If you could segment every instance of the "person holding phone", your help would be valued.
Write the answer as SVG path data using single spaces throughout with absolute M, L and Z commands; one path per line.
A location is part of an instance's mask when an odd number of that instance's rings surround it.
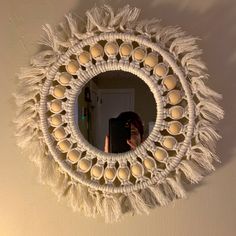
M 133 150 L 143 142 L 143 138 L 144 130 L 143 123 L 141 119 L 137 113 L 130 111 L 125 111 L 127 112 L 123 112 L 116 118 L 114 118 L 110 119 L 109 126 L 109 134 L 105 138 L 104 152 L 123 152 L 131 150 Z M 120 151 L 119 147 L 121 147 Z

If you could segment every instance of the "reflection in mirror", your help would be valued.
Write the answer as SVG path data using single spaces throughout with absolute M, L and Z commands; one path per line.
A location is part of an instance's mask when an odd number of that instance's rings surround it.
M 89 143 L 95 147 L 105 152 L 120 153 L 135 149 L 138 146 L 148 137 L 155 123 L 156 117 L 156 105 L 154 97 L 148 86 L 139 78 L 135 75 L 128 72 L 120 71 L 108 71 L 98 75 L 89 81 L 83 88 L 78 97 L 78 124 L 80 132 Z

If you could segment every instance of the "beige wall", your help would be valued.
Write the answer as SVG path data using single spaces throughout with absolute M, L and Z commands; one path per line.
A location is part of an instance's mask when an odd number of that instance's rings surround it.
M 10 0 L 1 2 L 0 26 L 1 34 L 0 57 L 1 73 L 0 86 L 1 128 L 0 189 L 0 236 L 18 236 L 87 235 L 104 235 L 153 235 L 176 236 L 220 236 L 224 235 L 231 236 L 236 235 L 236 149 L 235 138 L 236 124 L 235 120 L 236 112 L 235 98 L 236 84 L 235 80 L 236 44 L 236 4 L 235 0 L 224 1 L 216 0 L 201 1 L 197 0 L 164 0 L 96 1 L 97 6 L 100 2 L 109 2 L 114 6 L 121 6 L 126 3 L 142 8 L 141 18 L 161 17 L 166 24 L 180 25 L 191 34 L 199 36 L 203 39 L 200 43 L 205 52 L 204 58 L 209 68 L 209 73 L 213 76 L 208 84 L 224 95 L 223 105 L 226 111 L 226 116 L 223 122 L 218 126 L 224 138 L 217 144 L 217 150 L 222 160 L 222 164 L 217 166 L 217 171 L 204 179 L 203 183 L 195 187 L 189 187 L 188 199 L 176 201 L 167 207 L 153 210 L 149 216 L 126 216 L 122 222 L 112 225 L 105 225 L 102 218 L 94 219 L 86 218 L 82 215 L 75 213 L 63 203 L 58 203 L 56 198 L 48 187 L 38 184 L 36 176 L 38 171 L 31 162 L 20 154 L 20 150 L 15 145 L 11 120 L 14 114 L 14 103 L 11 95 L 15 88 L 15 75 L 21 66 L 26 65 L 30 56 L 38 50 L 36 44 L 41 31 L 41 25 L 45 23 L 56 24 L 61 20 L 64 13 L 75 11 L 82 16 L 85 10 L 94 5 L 95 1 L 85 0 L 30 0 Z

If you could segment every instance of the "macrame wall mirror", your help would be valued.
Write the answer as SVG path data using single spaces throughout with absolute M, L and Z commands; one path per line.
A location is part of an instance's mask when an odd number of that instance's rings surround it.
M 128 212 L 137 214 L 148 213 L 151 208 L 167 205 L 171 201 L 177 198 L 185 198 L 186 194 L 182 183 L 198 183 L 204 175 L 214 170 L 213 161 L 219 161 L 214 151 L 216 142 L 220 137 L 215 130 L 215 125 L 219 119 L 223 119 L 223 112 L 216 102 L 221 96 L 204 85 L 208 76 L 205 65 L 200 58 L 202 52 L 196 44 L 197 38 L 189 36 L 178 27 L 162 26 L 159 20 L 137 20 L 141 10 L 127 6 L 115 12 L 107 5 L 86 11 L 86 24 L 82 24 L 77 18 L 69 14 L 64 22 L 53 29 L 48 25 L 44 26 L 45 35 L 40 42 L 44 45 L 40 52 L 31 59 L 30 66 L 22 69 L 16 94 L 17 111 L 16 124 L 17 143 L 39 168 L 41 182 L 49 184 L 59 198 L 65 197 L 74 210 L 82 211 L 85 215 L 94 217 L 98 215 L 104 216 L 106 222 L 114 222 L 120 220 L 121 216 Z M 98 132 L 99 128 L 108 126 L 108 119 L 101 118 L 103 114 L 109 114 L 110 108 L 117 118 L 121 110 L 130 111 L 128 115 L 138 114 L 138 123 L 129 118 L 128 126 L 130 150 L 119 152 L 110 152 L 111 136 L 105 137 L 109 130 Z M 132 146 L 132 127 L 142 138 L 136 146 Z M 126 94 L 130 102 L 128 107 L 120 106 Z M 101 96 L 105 89 L 113 90 L 113 95 Z M 116 99 L 111 99 L 118 90 L 122 91 Z M 100 109 L 105 102 L 111 106 Z M 124 86 L 113 87 L 119 84 L 119 78 Z M 102 147 L 105 140 L 108 146 Z M 106 88 L 104 81 L 108 83 Z

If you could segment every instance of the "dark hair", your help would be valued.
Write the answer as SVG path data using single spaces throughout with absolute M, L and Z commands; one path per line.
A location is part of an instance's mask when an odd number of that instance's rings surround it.
M 144 129 L 142 121 L 140 117 L 137 113 L 131 111 L 128 111 L 120 113 L 120 115 L 116 118 L 121 119 L 126 122 L 131 122 L 138 130 L 140 134 L 141 138 L 142 138 L 144 133 Z

